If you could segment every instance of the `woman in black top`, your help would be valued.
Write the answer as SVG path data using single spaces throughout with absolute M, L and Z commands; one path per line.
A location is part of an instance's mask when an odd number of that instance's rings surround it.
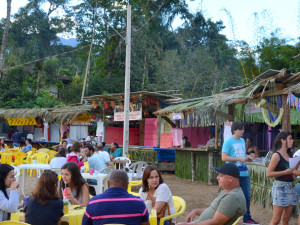
M 25 222 L 34 225 L 55 225 L 60 224 L 61 218 L 64 215 L 63 210 L 63 201 L 59 198 L 57 189 L 58 179 L 57 174 L 50 170 L 46 170 L 40 178 L 36 187 L 32 193 L 32 197 L 29 200 L 25 209 Z
M 249 154 L 252 160 L 257 157 L 259 157 L 259 152 L 257 147 L 255 145 L 254 147 L 253 139 L 251 137 L 247 137 L 249 138 L 246 138 L 246 153 L 248 156 Z
M 282 225 L 288 225 L 294 205 L 298 204 L 297 203 L 297 195 L 296 191 L 293 186 L 293 173 L 296 167 L 298 169 L 299 164 L 294 168 L 289 168 L 289 160 L 292 156 L 291 149 L 293 145 L 293 141 L 291 133 L 283 131 L 279 133 L 276 138 L 274 144 L 274 148 L 272 157 L 269 165 L 267 171 L 267 177 L 273 177 L 276 179 L 273 183 L 272 191 L 273 207 L 273 216 L 270 225 L 278 225 L 280 221 Z

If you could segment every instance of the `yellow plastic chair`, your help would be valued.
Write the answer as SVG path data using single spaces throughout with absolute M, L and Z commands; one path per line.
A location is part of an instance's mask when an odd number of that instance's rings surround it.
M 13 165 L 15 166 L 23 164 L 24 159 L 28 156 L 26 156 L 26 153 L 22 152 L 16 152 L 13 154 L 15 157 L 15 159 Z
M 37 151 L 38 152 L 45 152 L 46 153 L 50 151 L 50 150 L 46 148 L 42 148 Z
M 0 225 L 30 225 L 30 224 L 22 222 L 14 221 L 2 221 L 4 222 L 0 222 Z
M 49 155 L 47 153 L 43 152 L 39 152 L 35 154 L 31 157 L 33 159 L 31 160 L 35 160 L 40 164 L 48 164 L 49 160 Z
M 12 164 L 13 163 L 12 160 L 12 155 L 14 154 L 10 153 L 2 153 L 1 156 L 1 164 Z
M 243 215 L 239 217 L 232 225 L 238 225 L 239 223 L 243 217 Z
M 177 196 L 173 196 L 173 199 L 176 213 L 172 215 L 164 217 L 163 216 L 160 220 L 160 224 L 158 225 L 162 225 L 165 223 L 163 222 L 172 218 L 177 217 L 181 215 L 185 212 L 186 208 L 186 202 L 181 197 Z
M 11 150 L 7 150 L 0 152 L 0 155 L 7 153 L 15 153 Z
M 131 188 L 137 186 L 141 186 L 142 184 L 142 180 L 137 180 L 139 181 L 130 181 L 128 187 L 127 191 L 128 191 L 129 194 L 132 194 Z
M 47 152 L 46 152 L 49 156 L 49 161 L 50 161 L 54 158 L 57 153 L 56 151 L 50 150 Z

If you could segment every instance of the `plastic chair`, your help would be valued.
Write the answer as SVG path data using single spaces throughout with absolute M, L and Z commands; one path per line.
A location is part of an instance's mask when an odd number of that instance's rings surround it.
M 109 177 L 110 173 L 114 170 L 114 167 L 113 166 L 109 166 L 104 168 L 100 171 L 100 173 L 104 173 L 108 174 Z
M 238 225 L 238 224 L 243 217 L 243 215 L 239 217 L 232 225 Z
M 1 164 L 13 164 L 12 159 L 12 155 L 14 154 L 10 153 L 2 153 L 1 156 Z
M 22 222 L 14 221 L 2 221 L 4 222 L 0 222 L 0 225 L 30 225 L 30 224 Z
M 130 165 L 129 169 L 129 173 L 132 173 L 132 178 L 138 179 L 142 179 L 143 173 L 144 173 L 144 169 L 148 166 L 148 163 L 143 161 L 139 161 L 137 162 L 136 162 Z
M 20 174 L 20 169 L 18 167 L 14 166 L 12 167 L 14 167 L 15 177 L 17 182 L 19 182 L 20 175 L 21 173 Z
M 84 163 L 84 169 L 85 167 L 84 172 L 87 173 L 89 172 L 89 165 L 87 161 L 85 162 Z
M 176 213 L 172 215 L 164 217 L 163 216 L 160 220 L 160 224 L 158 225 L 163 225 L 164 223 L 164 221 L 169 220 L 169 219 L 177 217 L 181 215 L 185 212 L 186 208 L 186 202 L 181 197 L 177 196 L 174 196 L 172 197 L 173 199 Z
M 15 159 L 13 165 L 15 166 L 23 164 L 23 162 L 26 157 L 26 153 L 22 152 L 16 152 L 15 154 L 14 152 Z
M 43 152 L 48 153 L 46 152 L 50 151 L 50 150 L 46 148 L 42 148 L 36 151 L 39 153 L 39 152 Z
M 115 158 L 113 159 L 116 160 L 125 160 L 123 161 L 127 160 L 129 162 L 123 163 L 126 165 L 123 165 L 123 168 L 127 167 L 128 169 L 131 163 L 131 160 L 129 158 L 125 157 L 117 157 Z M 116 170 L 116 163 L 114 163 L 115 168 Z M 122 163 L 117 163 L 120 164 L 124 164 Z M 120 166 L 119 164 L 119 168 L 120 170 Z
M 127 191 L 128 191 L 129 194 L 132 194 L 133 192 L 132 193 L 131 188 L 137 186 L 141 186 L 142 184 L 142 180 L 138 180 L 140 181 L 130 181 L 128 187 Z
M 47 153 L 43 152 L 39 152 L 35 154 L 31 157 L 33 161 L 34 159 L 40 164 L 48 164 L 49 159 L 49 155 Z
M 50 150 L 47 152 L 46 152 L 49 156 L 49 161 L 50 161 L 54 158 L 57 153 L 56 151 Z

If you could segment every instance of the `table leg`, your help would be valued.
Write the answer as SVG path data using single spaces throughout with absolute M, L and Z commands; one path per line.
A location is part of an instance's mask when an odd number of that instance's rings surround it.
M 26 175 L 25 175 L 27 171 L 25 170 L 27 169 L 23 169 L 23 177 L 22 182 L 22 186 L 21 190 L 22 188 L 22 193 L 25 198 L 25 189 L 24 191 L 26 183 L 25 181 L 26 177 Z

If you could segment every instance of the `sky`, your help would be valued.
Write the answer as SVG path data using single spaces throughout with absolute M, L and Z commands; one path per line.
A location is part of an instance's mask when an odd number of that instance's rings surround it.
M 278 0 L 193 0 L 195 1 L 187 0 L 191 12 L 195 13 L 201 10 L 205 17 L 206 18 L 210 18 L 214 21 L 222 20 L 226 28 L 221 32 L 226 35 L 228 39 L 232 41 L 243 40 L 247 42 L 251 45 L 255 45 L 261 38 L 261 36 L 267 37 L 276 28 L 280 29 L 280 35 L 282 38 L 286 38 L 294 42 L 300 35 L 300 8 L 300 0 L 290 0 L 286 1 Z M 16 13 L 20 7 L 24 6 L 28 2 L 25 0 L 12 0 L 12 14 Z M 6 0 L 0 0 L 0 18 L 6 17 Z M 173 29 L 182 24 L 182 22 L 178 17 L 173 24 Z M 258 31 L 261 26 L 265 26 L 265 32 Z M 255 13 L 258 15 L 255 20 Z M 227 15 L 231 15 L 232 19 Z

